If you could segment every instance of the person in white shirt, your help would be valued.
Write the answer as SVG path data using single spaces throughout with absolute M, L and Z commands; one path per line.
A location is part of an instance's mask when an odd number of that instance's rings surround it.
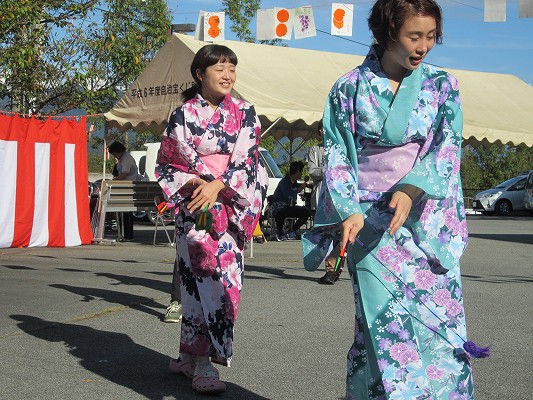
M 129 180 L 134 181 L 138 179 L 138 168 L 135 159 L 126 150 L 123 144 L 119 142 L 113 142 L 108 147 L 108 152 L 115 157 L 117 161 L 116 166 L 118 175 L 113 178 L 115 180 Z M 133 217 L 131 212 L 122 212 L 123 232 L 123 240 L 128 241 L 133 240 Z

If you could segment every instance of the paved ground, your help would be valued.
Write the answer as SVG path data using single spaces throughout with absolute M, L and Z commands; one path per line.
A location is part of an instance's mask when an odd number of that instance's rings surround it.
M 187 380 L 171 375 L 167 370 L 168 355 L 176 355 L 179 324 L 164 324 L 160 319 L 168 303 L 174 248 L 152 245 L 152 227 L 136 225 L 136 242 L 66 248 L 0 249 L 0 399 L 18 400 L 27 399 L 187 399 L 204 398 L 193 393 Z M 236 331 L 235 359 L 232 368 L 221 368 L 221 376 L 229 385 L 225 399 L 342 399 L 344 394 L 345 354 L 352 340 L 353 306 L 350 283 L 346 274 L 335 286 L 320 286 L 315 281 L 323 272 L 308 273 L 302 268 L 300 242 L 269 243 L 254 245 L 254 258 L 248 258 L 240 314 Z M 493 358 L 474 361 L 477 400 L 530 400 L 532 391 L 533 291 L 533 217 L 521 216 L 507 218 L 472 216 L 468 219 L 471 241 L 463 260 L 463 279 L 470 339 L 493 346 Z

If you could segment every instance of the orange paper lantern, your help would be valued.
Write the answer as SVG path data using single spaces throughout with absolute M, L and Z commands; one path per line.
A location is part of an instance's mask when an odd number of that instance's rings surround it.
M 216 26 L 211 26 L 208 31 L 208 35 L 213 38 L 215 38 L 219 36 L 220 34 L 220 28 L 219 28 Z

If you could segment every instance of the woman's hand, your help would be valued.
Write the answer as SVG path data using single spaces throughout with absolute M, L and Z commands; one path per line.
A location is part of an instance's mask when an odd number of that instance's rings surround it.
M 206 182 L 201 179 L 202 183 L 194 189 L 191 197 L 192 199 L 188 205 L 187 204 L 187 208 L 191 213 L 199 209 L 204 209 L 207 204 L 208 210 L 212 208 L 216 201 L 219 193 L 226 186 L 222 182 L 218 180 L 214 180 L 210 182 Z M 200 180 L 199 177 L 195 179 Z
M 348 243 L 353 243 L 355 240 L 355 238 L 364 225 L 364 219 L 363 214 L 353 214 L 342 222 L 341 227 L 341 249 L 345 248 Z
M 389 204 L 389 208 L 394 210 L 394 215 L 390 223 L 389 228 L 389 232 L 391 236 L 403 225 L 407 218 L 410 212 L 412 205 L 412 200 L 410 196 L 402 191 L 396 191 L 393 195 L 391 200 Z

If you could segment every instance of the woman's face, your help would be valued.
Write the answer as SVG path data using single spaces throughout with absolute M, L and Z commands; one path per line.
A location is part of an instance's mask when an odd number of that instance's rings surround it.
M 198 76 L 202 83 L 202 96 L 208 100 L 212 100 L 221 101 L 226 95 L 230 94 L 236 80 L 236 66 L 229 62 L 218 62 L 218 63 L 208 67 L 203 75 L 198 69 L 197 72 Z
M 391 43 L 390 47 L 387 51 L 393 60 L 402 67 L 409 70 L 416 70 L 425 57 L 433 47 L 435 43 L 436 22 L 434 18 L 430 16 L 413 16 L 405 21 L 398 34 L 397 40 Z

